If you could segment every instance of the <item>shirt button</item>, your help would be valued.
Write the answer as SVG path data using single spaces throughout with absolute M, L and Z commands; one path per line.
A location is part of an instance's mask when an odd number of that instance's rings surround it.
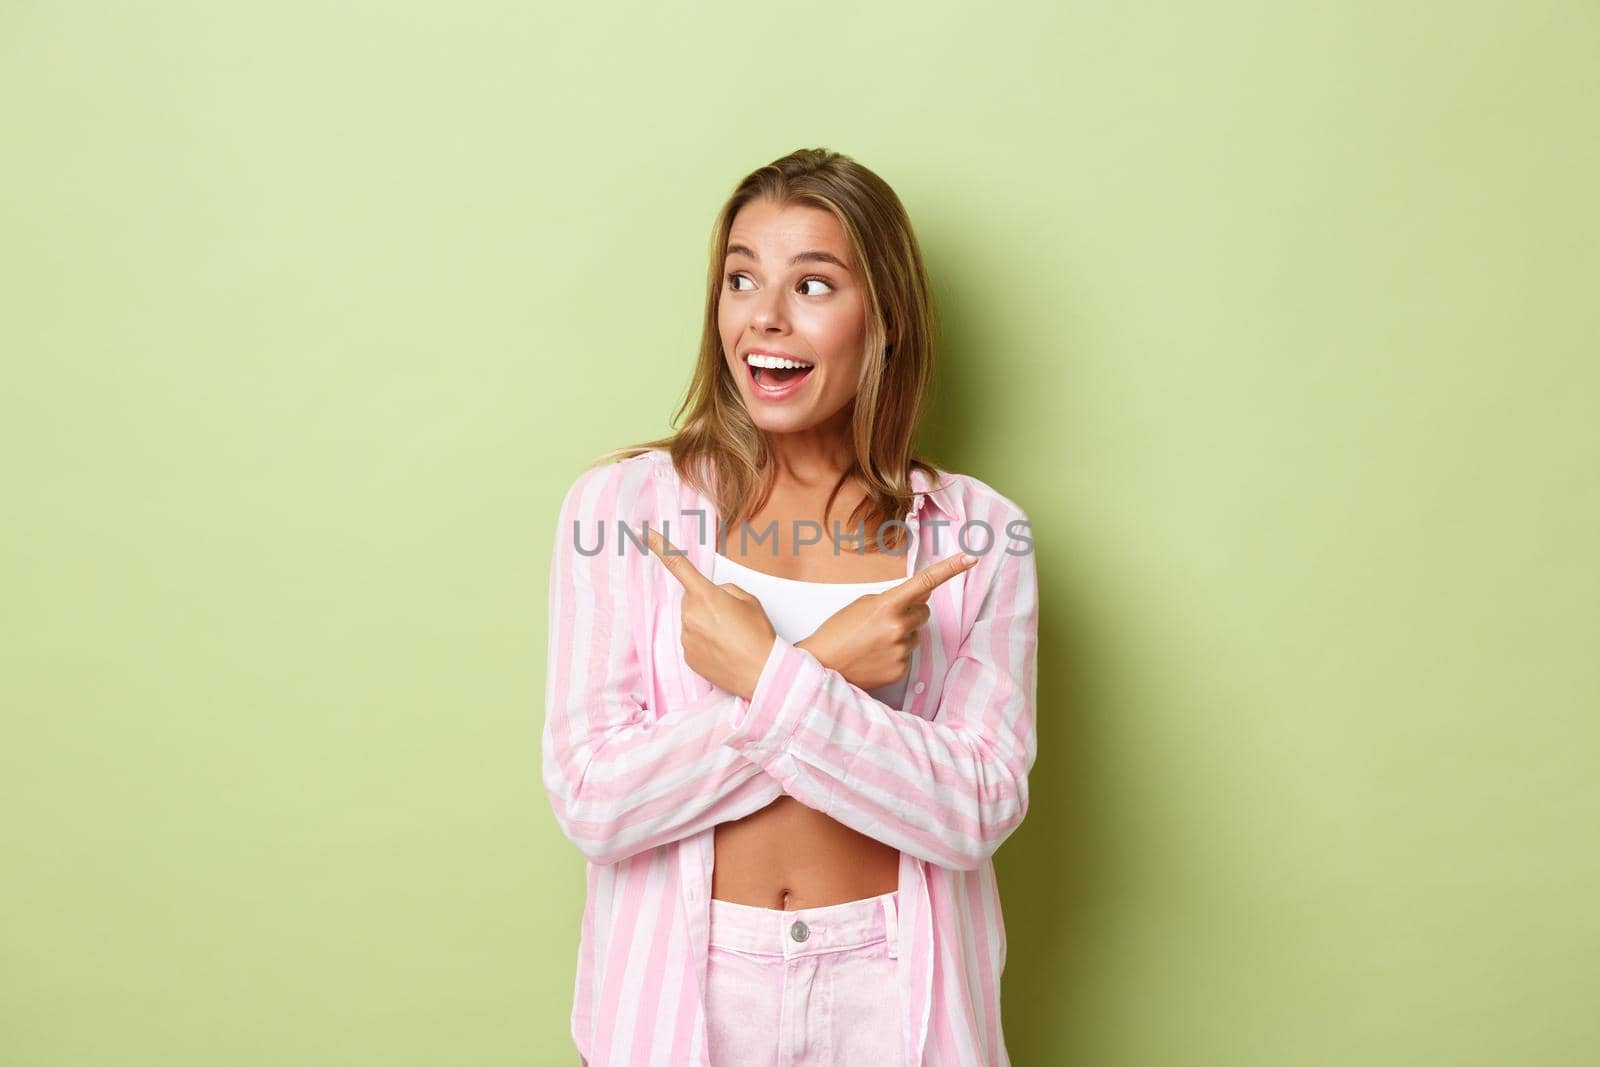
M 926 687 L 925 683 L 919 682 L 914 685 L 914 693 L 920 694 L 924 691 Z
M 797 942 L 803 942 L 808 938 L 809 932 L 805 923 L 797 920 L 792 925 L 790 929 L 790 933 L 793 940 Z

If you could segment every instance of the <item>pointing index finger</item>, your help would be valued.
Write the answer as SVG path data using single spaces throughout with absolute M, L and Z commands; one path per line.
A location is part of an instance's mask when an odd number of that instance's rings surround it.
M 644 526 L 645 537 L 649 547 L 667 569 L 687 591 L 704 591 L 715 587 L 713 583 L 696 569 L 686 554 L 682 554 L 671 545 L 660 532 L 652 528 L 647 521 Z
M 925 603 L 938 586 L 971 567 L 977 560 L 976 556 L 969 557 L 969 563 L 962 552 L 957 552 L 924 568 L 900 584 L 891 588 L 886 594 L 908 604 Z

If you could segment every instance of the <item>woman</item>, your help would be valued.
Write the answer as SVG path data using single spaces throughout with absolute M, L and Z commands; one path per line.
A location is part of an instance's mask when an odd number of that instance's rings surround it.
M 1007 946 L 991 855 L 1025 817 L 1035 746 L 1037 583 L 1026 514 L 979 479 L 940 471 L 911 453 L 931 385 L 934 318 L 920 250 L 898 197 L 878 176 L 840 153 L 805 149 L 755 171 L 740 183 L 716 220 L 703 340 L 681 431 L 617 453 L 578 476 L 562 503 L 551 574 L 543 781 L 560 827 L 589 859 L 571 1034 L 590 1067 L 1009 1063 L 1000 1023 L 1000 982 Z

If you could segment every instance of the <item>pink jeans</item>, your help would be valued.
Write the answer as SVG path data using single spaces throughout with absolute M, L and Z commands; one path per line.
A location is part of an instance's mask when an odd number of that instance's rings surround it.
M 897 1067 L 903 1061 L 900 1043 L 900 996 L 897 983 L 898 895 L 896 891 L 828 906 L 791 910 L 771 909 L 711 899 L 709 951 L 706 994 L 709 1052 L 711 1067 Z

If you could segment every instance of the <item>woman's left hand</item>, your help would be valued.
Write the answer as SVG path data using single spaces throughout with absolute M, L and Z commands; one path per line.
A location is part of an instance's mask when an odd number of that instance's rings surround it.
M 686 555 L 676 552 L 659 532 L 646 526 L 645 533 L 650 549 L 684 588 L 681 617 L 682 645 L 686 665 L 713 685 L 750 700 L 777 637 L 758 599 L 732 583 L 716 584 L 697 570 Z

